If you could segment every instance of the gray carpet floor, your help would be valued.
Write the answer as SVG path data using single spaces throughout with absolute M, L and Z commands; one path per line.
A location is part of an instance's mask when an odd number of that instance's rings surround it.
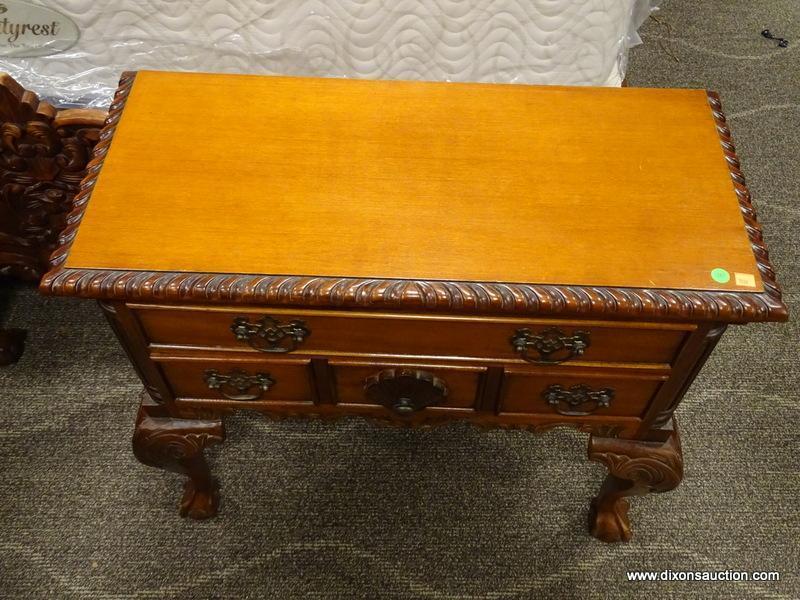
M 587 503 L 603 477 L 603 468 L 585 461 L 586 435 L 561 430 L 541 437 L 519 432 L 481 432 L 460 424 L 430 431 L 394 430 L 355 420 L 334 423 L 270 422 L 248 414 L 230 419 L 228 441 L 210 457 L 224 491 L 221 516 L 204 524 L 179 519 L 175 510 L 181 479 L 137 464 L 128 446 L 139 392 L 137 378 L 93 303 L 40 298 L 25 288 L 12 289 L 2 321 L 31 329 L 27 351 L 19 365 L 0 370 L 0 595 L 4 598 L 415 598 L 440 599 L 627 598 L 799 598 L 800 462 L 798 357 L 800 298 L 798 175 L 800 9 L 796 0 L 671 0 L 643 29 L 645 44 L 631 52 L 629 82 L 637 86 L 710 88 L 720 91 L 793 318 L 789 325 L 756 325 L 731 329 L 679 409 L 686 463 L 686 480 L 676 491 L 633 502 L 634 540 L 627 545 L 605 545 L 586 535 Z M 778 583 L 629 583 L 624 573 L 637 569 L 780 571 Z M 784 50 L 758 35 L 765 26 L 793 40 Z

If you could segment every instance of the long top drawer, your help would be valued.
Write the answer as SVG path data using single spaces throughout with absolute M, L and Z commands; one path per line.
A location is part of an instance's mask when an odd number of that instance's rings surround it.
M 271 354 L 375 354 L 473 358 L 546 364 L 585 362 L 646 363 L 668 364 L 672 362 L 686 336 L 695 326 L 687 325 L 507 318 L 458 317 L 387 313 L 273 310 L 248 307 L 183 307 L 148 305 L 131 305 L 151 345 L 202 347 Z

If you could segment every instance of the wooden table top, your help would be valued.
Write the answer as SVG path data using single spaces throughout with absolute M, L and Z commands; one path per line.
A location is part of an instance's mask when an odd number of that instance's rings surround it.
M 63 241 L 41 286 L 42 292 L 89 297 L 348 306 L 421 306 L 446 310 L 727 321 L 785 320 L 786 314 L 717 96 L 700 90 L 625 89 L 352 80 L 153 72 L 124 75 Z
M 687 90 L 576 88 L 371 81 L 141 72 L 135 81 L 66 266 L 103 269 L 337 276 L 570 284 L 652 288 L 761 290 L 762 285 L 705 91 Z

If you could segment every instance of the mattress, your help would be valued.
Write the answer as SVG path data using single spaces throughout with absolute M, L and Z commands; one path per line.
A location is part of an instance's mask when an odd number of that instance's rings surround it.
M 619 86 L 624 76 L 627 48 L 639 41 L 635 31 L 654 6 L 653 0 L 204 0 L 8 0 L 3 18 L 32 21 L 45 6 L 57 12 L 66 23 L 57 33 L 75 40 L 56 40 L 43 49 L 25 52 L 0 44 L 0 67 L 28 88 L 60 104 L 104 107 L 110 102 L 121 70 L 150 69 L 344 77 L 605 86 Z M 34 45 L 46 42 L 32 37 Z

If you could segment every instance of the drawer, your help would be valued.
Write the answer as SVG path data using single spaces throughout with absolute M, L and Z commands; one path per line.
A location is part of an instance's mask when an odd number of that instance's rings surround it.
M 668 374 L 639 375 L 609 370 L 605 372 L 595 369 L 578 370 L 565 368 L 559 371 L 551 369 L 537 372 L 529 370 L 507 370 L 504 376 L 499 403 L 499 414 L 557 414 L 569 417 L 601 416 L 618 416 L 641 417 L 662 383 L 668 379 Z
M 157 352 L 152 356 L 177 399 L 218 400 L 232 406 L 257 408 L 273 403 L 333 403 L 344 408 L 356 406 L 383 406 L 405 417 L 428 407 L 446 409 L 474 409 L 484 368 L 458 365 L 451 366 L 372 362 L 368 363 L 333 358 L 319 365 L 316 382 L 310 359 L 253 357 L 233 360 L 220 358 L 221 352 L 205 354 L 180 351 L 172 354 Z M 316 394 L 317 386 L 331 386 L 327 393 Z
M 267 362 L 260 359 L 228 360 L 210 359 L 206 356 L 187 356 L 161 357 L 155 359 L 176 398 L 210 399 L 256 405 L 261 403 L 282 402 L 311 404 L 314 396 L 311 368 L 308 360 L 276 360 Z
M 485 372 L 484 368 L 455 366 L 448 367 L 412 364 L 371 363 L 366 364 L 348 361 L 329 360 L 337 405 L 381 405 L 404 417 L 429 407 L 459 409 L 475 409 L 481 375 Z
M 322 407 L 325 412 L 340 410 L 343 415 L 355 410 L 383 408 L 403 418 L 430 411 L 452 411 L 466 417 L 478 411 L 485 415 L 574 418 L 581 417 L 641 417 L 661 384 L 668 379 L 668 369 L 648 368 L 564 367 L 534 367 L 522 366 L 497 369 L 504 374 L 498 387 L 488 386 L 487 367 L 460 363 L 428 363 L 403 359 L 387 361 L 367 361 L 341 356 L 330 356 L 324 359 L 293 357 L 232 356 L 224 351 L 198 353 L 194 350 L 155 350 L 152 355 L 177 401 L 213 401 L 232 408 Z
M 359 312 L 266 310 L 248 308 L 208 307 L 176 307 L 131 305 L 150 344 L 162 346 L 182 346 L 227 349 L 273 355 L 291 352 L 298 354 L 366 354 L 487 359 L 508 362 L 552 362 L 671 363 L 692 325 L 651 324 L 471 317 L 458 317 Z

